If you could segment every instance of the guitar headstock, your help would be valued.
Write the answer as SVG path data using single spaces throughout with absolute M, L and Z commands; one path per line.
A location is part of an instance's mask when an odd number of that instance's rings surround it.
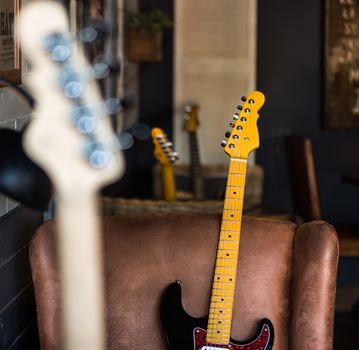
M 154 151 L 154 155 L 157 160 L 164 166 L 169 166 L 176 162 L 179 158 L 176 152 L 174 152 L 172 146 L 174 145 L 168 139 L 166 134 L 164 133 L 162 129 L 158 128 L 153 128 L 151 131 L 152 139 L 155 147 Z
M 199 121 L 198 114 L 200 107 L 196 104 L 189 104 L 185 106 L 184 111 L 185 109 L 185 114 L 184 118 L 185 120 L 184 127 L 185 131 L 190 132 L 195 132 L 199 126 L 200 125 Z
M 117 139 L 113 133 L 109 117 L 106 113 L 99 89 L 95 81 L 96 73 L 86 60 L 80 45 L 76 40 L 75 35 L 70 33 L 67 15 L 63 7 L 59 3 L 46 1 L 39 1 L 25 5 L 21 11 L 19 21 L 22 50 L 31 66 L 31 71 L 25 78 L 25 82 L 30 88 L 37 102 L 34 117 L 24 135 L 24 146 L 29 155 L 43 167 L 49 174 L 57 188 L 61 190 L 62 195 L 65 191 L 78 192 L 84 189 L 95 192 L 103 186 L 116 180 L 123 173 L 123 160 L 119 150 Z
M 233 122 L 229 123 L 233 131 L 227 131 L 224 136 L 229 140 L 222 140 L 221 144 L 224 148 L 225 152 L 232 158 L 247 159 L 251 151 L 259 147 L 259 135 L 257 126 L 257 122 L 259 115 L 258 113 L 265 101 L 264 95 L 260 91 L 251 92 L 248 97 L 241 97 L 244 104 L 243 106 L 237 106 L 241 113 L 235 113 L 233 116 Z

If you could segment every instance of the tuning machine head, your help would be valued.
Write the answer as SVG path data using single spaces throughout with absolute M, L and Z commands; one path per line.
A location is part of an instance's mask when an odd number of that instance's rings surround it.
M 258 112 L 264 103 L 264 95 L 258 91 L 253 91 L 248 97 L 242 96 L 243 106 L 238 104 L 237 108 L 239 112 L 234 113 L 232 117 L 233 121 L 228 125 L 233 129 L 226 131 L 225 135 L 226 139 L 222 140 L 221 145 L 229 156 L 234 158 L 247 159 L 250 152 L 259 146 L 259 139 L 257 126 Z

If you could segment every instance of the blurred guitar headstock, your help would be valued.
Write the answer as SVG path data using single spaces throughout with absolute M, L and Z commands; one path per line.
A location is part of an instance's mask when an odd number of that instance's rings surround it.
M 86 60 L 80 43 L 76 40 L 76 36 L 69 31 L 69 25 L 67 15 L 63 7 L 59 3 L 46 1 L 32 2 L 22 8 L 19 20 L 22 52 L 30 64 L 31 70 L 24 78 L 25 84 L 29 86 L 37 102 L 33 119 L 26 131 L 24 140 L 25 148 L 29 155 L 45 169 L 52 179 L 56 188 L 63 193 L 68 191 L 77 193 L 82 190 L 96 191 L 105 185 L 114 181 L 121 176 L 124 169 L 124 164 L 122 156 L 119 150 L 117 139 L 112 130 L 110 121 L 96 81 L 96 73 Z
M 162 129 L 158 128 L 153 128 L 151 132 L 153 142 L 155 147 L 154 151 L 154 155 L 157 160 L 164 166 L 170 166 L 174 164 L 179 158 L 176 152 L 174 152 L 172 142 L 169 141 L 166 134 L 164 133 Z

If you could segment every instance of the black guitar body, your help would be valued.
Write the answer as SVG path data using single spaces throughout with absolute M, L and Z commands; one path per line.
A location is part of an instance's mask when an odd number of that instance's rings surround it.
M 251 339 L 244 342 L 239 342 L 232 339 L 228 345 L 207 343 L 205 339 L 208 320 L 208 316 L 201 318 L 193 318 L 186 313 L 182 305 L 181 296 L 181 286 L 179 281 L 168 286 L 162 297 L 160 311 L 161 323 L 166 338 L 167 344 L 169 350 L 200 350 L 209 346 L 212 348 L 238 350 L 271 350 L 274 338 L 274 332 L 272 323 L 267 319 L 263 319 L 259 325 L 255 336 Z

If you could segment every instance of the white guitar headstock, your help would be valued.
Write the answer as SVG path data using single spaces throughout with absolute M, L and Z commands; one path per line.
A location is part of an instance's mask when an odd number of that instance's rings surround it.
M 110 120 L 105 111 L 92 67 L 87 62 L 80 47 L 69 30 L 69 25 L 67 15 L 63 7 L 58 3 L 50 1 L 38 1 L 24 6 L 20 14 L 19 25 L 22 50 L 31 67 L 30 73 L 24 77 L 26 83 L 30 88 L 37 102 L 33 120 L 26 131 L 24 139 L 24 146 L 29 155 L 45 169 L 53 180 L 55 186 L 60 194 L 69 193 L 73 195 L 82 191 L 97 191 L 103 186 L 114 181 L 121 176 L 123 169 L 123 157 L 118 151 L 118 142 L 112 131 Z

